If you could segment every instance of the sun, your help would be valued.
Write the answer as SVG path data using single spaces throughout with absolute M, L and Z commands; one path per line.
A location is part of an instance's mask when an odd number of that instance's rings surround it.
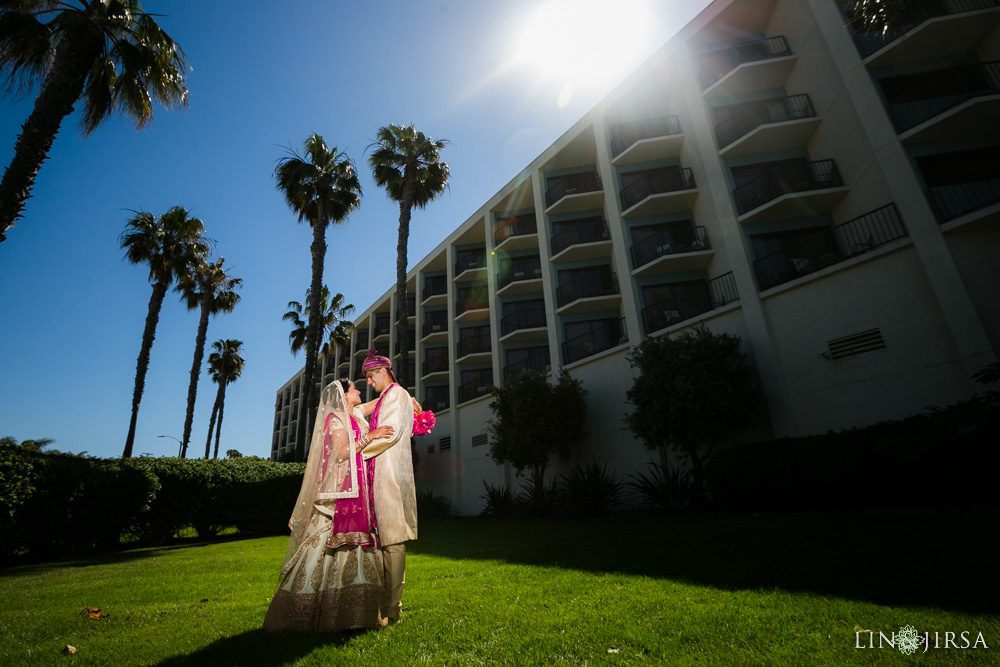
M 526 18 L 517 37 L 514 59 L 517 64 L 541 77 L 567 86 L 603 88 L 621 79 L 650 52 L 650 27 L 654 22 L 645 0 L 551 0 Z

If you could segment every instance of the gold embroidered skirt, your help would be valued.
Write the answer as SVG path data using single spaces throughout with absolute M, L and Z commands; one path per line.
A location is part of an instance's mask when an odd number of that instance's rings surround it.
M 380 550 L 346 546 L 333 549 L 326 547 L 330 529 L 314 534 L 307 546 L 294 556 L 294 562 L 271 602 L 266 614 L 263 627 L 270 632 L 333 632 L 351 629 L 376 627 L 380 618 L 387 616 L 388 597 L 383 578 L 383 558 Z

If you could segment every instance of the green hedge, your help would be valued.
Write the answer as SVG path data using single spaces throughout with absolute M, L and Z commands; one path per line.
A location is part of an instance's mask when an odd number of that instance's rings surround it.
M 900 420 L 880 423 L 870 427 L 797 438 L 787 438 L 733 447 L 716 452 L 706 469 L 706 480 L 714 507 L 740 511 L 766 510 L 777 511 L 968 504 L 995 505 L 1000 497 L 993 476 L 1000 461 L 997 435 L 1000 431 L 1000 404 L 982 399 L 976 399 Z
M 124 539 L 145 544 L 160 544 L 182 529 L 192 525 L 201 536 L 210 535 L 225 527 L 235 527 L 243 534 L 280 534 L 287 531 L 287 521 L 301 484 L 304 464 L 276 463 L 254 457 L 225 460 L 190 460 L 170 458 L 88 459 L 64 455 L 35 453 L 5 446 L 0 449 L 0 557 L 29 552 L 33 555 L 76 554 L 115 547 Z

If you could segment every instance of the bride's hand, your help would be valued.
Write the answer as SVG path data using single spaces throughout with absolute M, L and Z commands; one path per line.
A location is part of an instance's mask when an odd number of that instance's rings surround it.
M 413 408 L 415 413 L 419 413 L 423 411 L 420 405 L 416 399 L 411 397 L 412 402 L 413 404 Z
M 374 429 L 369 432 L 369 439 L 372 440 L 380 438 L 387 438 L 392 437 L 395 429 L 391 426 L 379 426 L 378 428 Z

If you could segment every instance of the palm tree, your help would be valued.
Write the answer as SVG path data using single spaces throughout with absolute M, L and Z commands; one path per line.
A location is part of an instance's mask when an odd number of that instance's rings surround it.
M 322 313 L 320 303 L 326 246 L 325 233 L 328 225 L 343 223 L 354 209 L 360 207 L 361 187 L 353 162 L 336 148 L 328 149 L 322 136 L 313 133 L 304 143 L 304 155 L 300 156 L 289 148 L 289 155 L 281 159 L 275 170 L 277 185 L 291 209 L 297 214 L 299 222 L 306 221 L 312 227 L 313 239 L 311 246 L 312 270 L 306 341 L 305 378 L 307 395 L 307 424 L 311 427 L 318 399 L 315 383 L 315 369 L 321 331 L 320 318 L 311 315 Z M 296 457 L 303 461 L 305 455 L 306 429 L 299 430 L 296 446 Z
M 173 280 L 188 274 L 192 268 L 208 254 L 208 241 L 203 237 L 204 225 L 200 219 L 190 217 L 183 207 L 175 206 L 159 217 L 146 212 L 139 212 L 127 222 L 126 229 L 119 237 L 120 245 L 125 251 L 125 259 L 132 264 L 149 264 L 149 280 L 153 285 L 137 366 L 130 424 L 122 458 L 131 457 L 135 435 L 137 416 L 143 392 L 150 353 L 164 297 Z
M 196 343 L 188 391 L 188 402 L 184 425 L 181 458 L 185 458 L 190 438 L 197 392 L 197 388 L 206 341 L 209 316 L 232 311 L 241 298 L 236 292 L 242 285 L 242 280 L 228 275 L 224 267 L 224 257 L 213 263 L 200 261 L 191 273 L 181 278 L 178 288 L 189 310 L 200 309 L 200 316 L 196 339 Z
M 216 428 L 216 436 L 214 458 L 218 458 L 219 446 L 223 416 L 226 386 L 240 377 L 244 367 L 245 361 L 240 355 L 243 343 L 239 340 L 231 339 L 221 339 L 213 343 L 214 352 L 210 354 L 208 360 L 210 376 L 219 386 L 212 412 L 206 445 L 205 458 L 209 458 L 213 427 Z
M 846 12 L 850 22 L 857 23 L 858 29 L 866 33 L 884 33 L 906 22 L 907 17 L 912 14 L 912 7 L 908 7 L 908 0 L 856 0 L 846 6 Z
M 350 333 L 354 323 L 346 319 L 355 309 L 353 304 L 344 305 L 344 296 L 338 293 L 331 298 L 329 288 L 325 285 L 321 289 L 320 310 L 321 316 L 320 320 L 321 340 L 325 340 L 322 352 L 327 353 L 331 345 L 347 345 L 350 341 Z M 293 328 L 289 336 L 290 347 L 294 357 L 305 344 L 309 312 L 310 290 L 306 290 L 306 306 L 296 301 L 287 302 L 289 310 L 281 319 L 292 322 Z
M 18 447 L 23 450 L 39 453 L 56 441 L 51 438 L 29 439 L 20 442 L 15 438 L 11 436 L 5 436 L 0 439 L 0 446 L 7 447 Z M 57 450 L 53 450 L 48 453 L 59 453 Z
M 409 227 L 412 207 L 423 208 L 447 188 L 450 171 L 448 165 L 440 160 L 440 152 L 449 142 L 445 140 L 433 141 L 412 126 L 396 126 L 391 124 L 378 130 L 376 141 L 369 146 L 375 149 L 368 159 L 376 184 L 385 189 L 390 199 L 400 204 L 396 273 L 396 306 L 401 360 L 396 375 L 402 387 L 409 387 L 408 366 L 409 336 L 407 326 L 406 274 Z
M 0 71 L 5 74 L 7 93 L 23 93 L 41 84 L 33 109 L 16 141 L 13 158 L 0 182 L 0 243 L 8 230 L 21 215 L 42 162 L 46 159 L 63 119 L 74 110 L 74 105 L 82 100 L 81 132 L 89 136 L 115 111 L 133 120 L 138 129 L 151 122 L 153 100 L 171 109 L 187 105 L 186 58 L 176 43 L 158 25 L 152 16 L 141 10 L 140 0 L 20 0 L 0 5 Z

